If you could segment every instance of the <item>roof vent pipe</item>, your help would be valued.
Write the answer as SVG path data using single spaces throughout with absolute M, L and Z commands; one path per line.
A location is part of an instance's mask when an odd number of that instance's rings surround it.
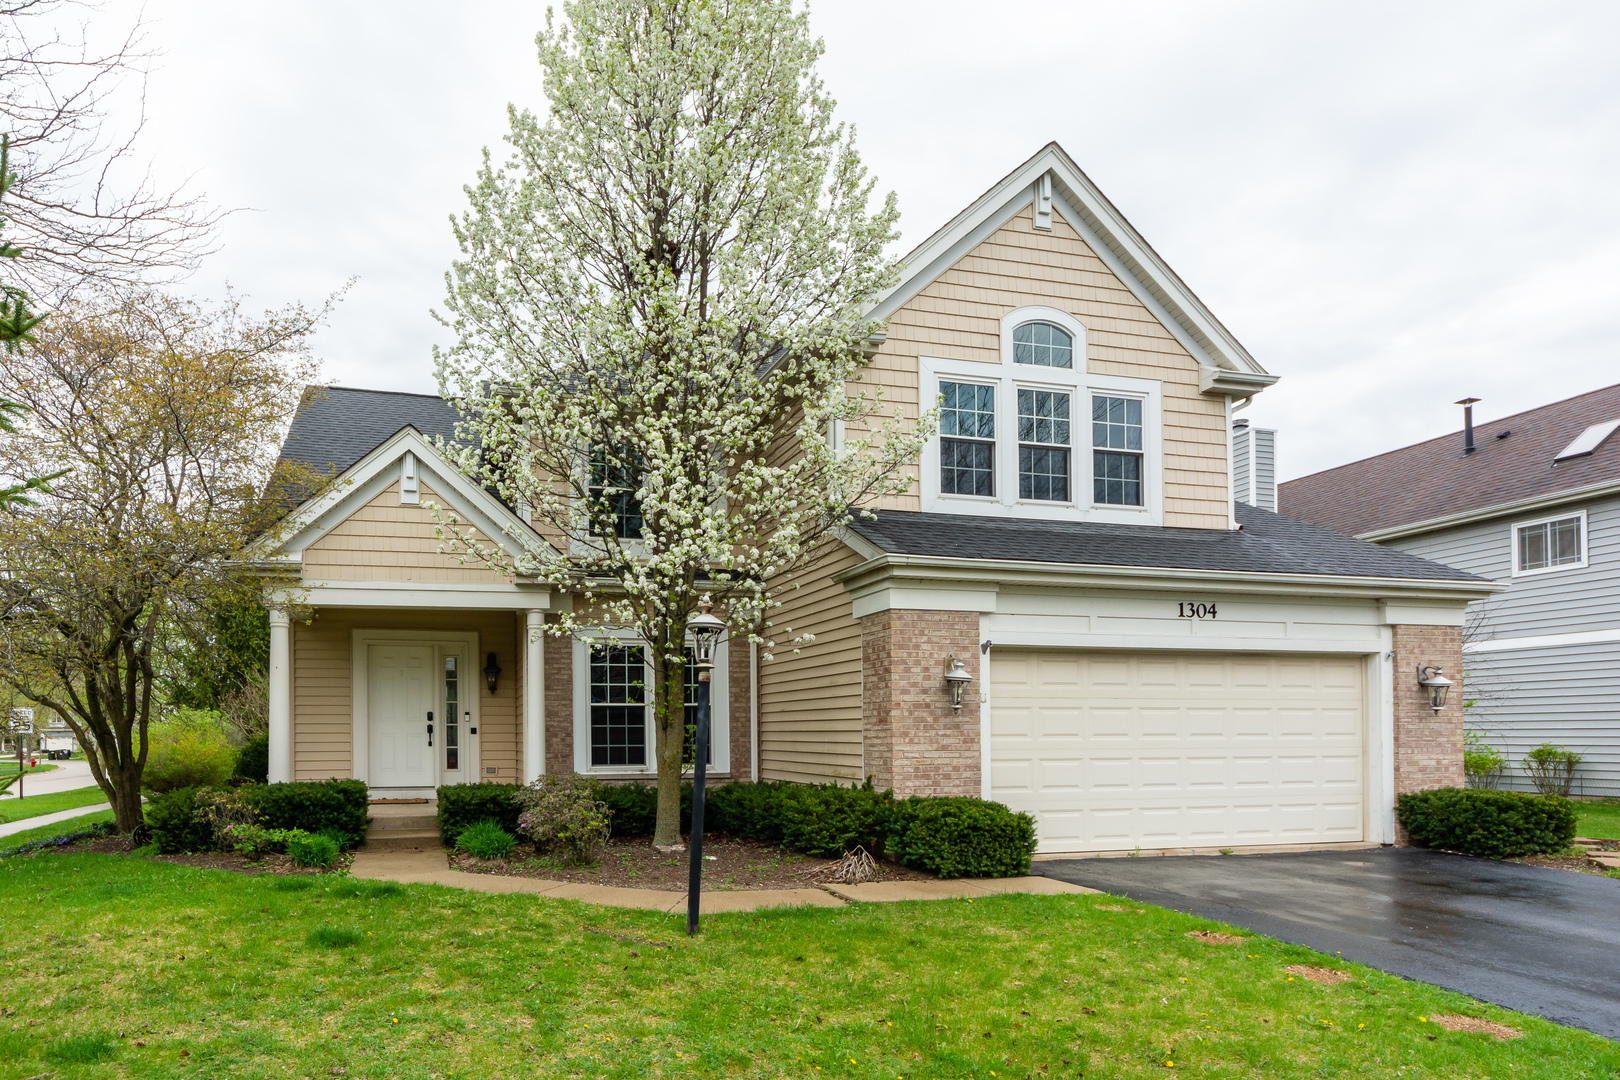
M 1464 437 L 1464 454 L 1470 454 L 1476 450 L 1472 409 L 1472 405 L 1482 400 L 1474 397 L 1468 397 L 1454 403 L 1464 406 L 1464 418 L 1465 422 Z

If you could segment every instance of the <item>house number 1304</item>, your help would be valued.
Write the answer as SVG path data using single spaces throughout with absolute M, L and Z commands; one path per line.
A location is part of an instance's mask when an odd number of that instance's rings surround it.
M 1183 603 L 1178 604 L 1179 617 L 1191 619 L 1214 619 L 1217 615 L 1216 603 Z

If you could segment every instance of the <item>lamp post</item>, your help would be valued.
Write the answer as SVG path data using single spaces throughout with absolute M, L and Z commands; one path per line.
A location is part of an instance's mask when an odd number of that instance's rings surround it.
M 697 932 L 699 919 L 702 864 L 703 825 L 707 760 L 709 743 L 712 659 L 713 646 L 724 628 L 724 623 L 709 612 L 710 603 L 706 600 L 700 604 L 701 611 L 689 620 L 688 627 L 694 638 L 698 676 L 698 715 L 694 749 L 694 770 L 687 926 L 689 937 Z

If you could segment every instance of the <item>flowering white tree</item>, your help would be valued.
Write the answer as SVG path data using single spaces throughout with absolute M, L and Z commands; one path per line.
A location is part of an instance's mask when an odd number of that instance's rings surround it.
M 463 254 L 447 278 L 447 306 L 458 344 L 437 354 L 441 390 L 464 410 L 459 464 L 528 515 L 538 532 L 517 535 L 526 553 L 514 562 L 441 508 L 446 548 L 582 592 L 587 600 L 549 629 L 570 636 L 618 626 L 638 633 L 652 669 L 659 801 L 654 844 L 677 847 L 685 718 L 685 626 L 700 600 L 714 600 L 733 632 L 773 647 L 769 617 L 776 596 L 828 550 L 827 540 L 859 507 L 905 489 L 928 425 L 879 416 L 879 394 L 858 392 L 865 343 L 876 328 L 863 311 L 896 271 L 882 249 L 897 235 L 894 196 L 872 208 L 872 182 L 813 69 L 822 48 L 789 0 L 575 0 L 537 39 L 550 115 L 510 108 L 510 160 L 498 167 L 486 156 L 467 212 L 453 224 Z

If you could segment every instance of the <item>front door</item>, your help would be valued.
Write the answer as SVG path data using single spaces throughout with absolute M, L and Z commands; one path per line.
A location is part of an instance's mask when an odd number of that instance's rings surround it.
M 381 788 L 428 788 L 436 786 L 436 761 L 443 738 L 443 722 L 437 713 L 437 649 L 431 644 L 371 644 L 368 657 L 369 785 Z

